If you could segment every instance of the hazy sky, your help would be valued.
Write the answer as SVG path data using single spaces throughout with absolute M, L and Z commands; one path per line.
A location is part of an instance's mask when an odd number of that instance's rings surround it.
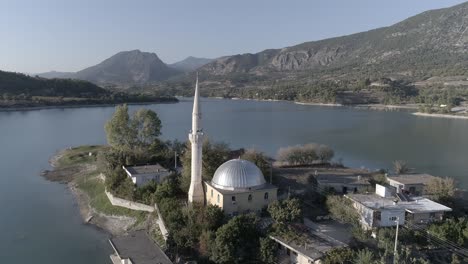
M 390 25 L 423 11 L 451 6 L 465 1 L 459 0 L 284 0 L 169 0 L 165 1 L 153 0 L 83 0 L 79 1 L 65 0 L 29 0 L 0 0 L 0 70 L 34 73 L 52 70 L 65 71 L 76 71 L 95 64 L 120 51 L 138 49 L 155 53 L 168 64 L 192 56 L 213 58 L 225 55 L 260 51 L 269 48 L 279 48 L 304 42 L 353 33 Z

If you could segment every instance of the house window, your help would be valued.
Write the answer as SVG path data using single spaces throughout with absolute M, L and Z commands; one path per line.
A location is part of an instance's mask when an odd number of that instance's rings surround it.
M 218 193 L 217 198 L 217 203 L 221 202 L 220 201 L 220 195 Z
M 211 197 L 213 197 L 213 189 L 211 189 Z
M 397 219 L 397 217 L 395 216 L 393 216 L 388 219 L 391 221 L 396 221 Z
M 269 194 L 267 191 L 264 195 L 264 199 L 267 200 L 269 199 Z
M 236 196 L 232 196 L 232 202 L 235 202 L 236 200 Z
M 248 199 L 249 202 L 253 201 L 252 200 L 252 194 L 249 194 Z

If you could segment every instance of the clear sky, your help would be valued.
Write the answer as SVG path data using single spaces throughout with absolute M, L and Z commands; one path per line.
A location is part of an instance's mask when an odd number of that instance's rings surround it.
M 52 70 L 63 71 L 76 71 L 95 64 L 120 51 L 137 49 L 157 53 L 160 58 L 168 64 L 190 56 L 214 58 L 219 56 L 259 51 L 269 48 L 280 48 L 308 41 L 343 35 L 391 25 L 413 15 L 427 10 L 448 7 L 465 1 L 459 0 L 245 0 L 111 0 L 29 0 L 0 0 L 0 70 L 35 73 Z

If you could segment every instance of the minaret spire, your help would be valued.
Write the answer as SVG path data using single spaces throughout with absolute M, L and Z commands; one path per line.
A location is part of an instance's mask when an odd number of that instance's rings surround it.
M 199 98 L 198 73 L 197 73 L 195 89 L 193 109 L 192 116 L 192 129 L 189 135 L 189 139 L 191 143 L 191 182 L 188 194 L 188 199 L 190 203 L 195 202 L 204 204 L 204 191 L 202 181 L 202 156 L 203 134 L 201 126 L 201 112 Z

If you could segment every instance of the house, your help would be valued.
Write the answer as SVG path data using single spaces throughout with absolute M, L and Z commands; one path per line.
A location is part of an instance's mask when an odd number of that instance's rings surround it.
M 372 194 L 349 194 L 345 196 L 351 200 L 360 217 L 361 224 L 364 229 L 371 229 L 377 227 L 383 227 L 396 226 L 398 220 L 398 225 L 404 225 L 405 223 L 414 224 L 426 224 L 435 221 L 442 220 L 444 213 L 452 210 L 452 209 L 429 199 L 421 197 L 410 197 L 400 193 L 395 193 L 395 188 L 376 184 L 376 193 Z
M 146 184 L 150 181 L 153 180 L 157 182 L 161 182 L 164 178 L 170 175 L 172 173 L 167 169 L 166 169 L 159 164 L 154 165 L 132 166 L 123 166 L 124 170 L 131 179 L 133 183 L 138 186 L 142 186 Z
M 390 185 L 396 188 L 397 193 L 402 193 L 414 195 L 418 196 L 425 194 L 425 186 L 432 180 L 438 178 L 428 174 L 399 174 L 401 175 L 387 176 L 387 179 Z
M 294 228 L 302 236 L 298 239 L 293 239 L 277 235 L 271 235 L 270 238 L 276 242 L 278 251 L 277 252 L 277 263 L 292 264 L 308 264 L 312 263 L 316 264 L 321 263 L 327 252 L 335 248 L 346 247 L 347 245 L 318 231 L 310 229 L 303 225 L 295 225 Z
M 351 193 L 360 193 L 370 191 L 371 185 L 368 180 L 368 177 L 364 177 L 360 175 L 350 174 L 346 175 L 338 174 L 322 174 L 315 176 L 317 182 L 317 186 L 319 190 L 327 190 L 331 189 L 338 193 L 344 193 L 342 194 Z
M 113 264 L 173 264 L 165 254 L 147 235 L 145 231 L 139 230 L 123 236 L 120 236 L 109 239 L 109 241 L 114 251 L 114 254 L 110 255 L 111 260 Z

